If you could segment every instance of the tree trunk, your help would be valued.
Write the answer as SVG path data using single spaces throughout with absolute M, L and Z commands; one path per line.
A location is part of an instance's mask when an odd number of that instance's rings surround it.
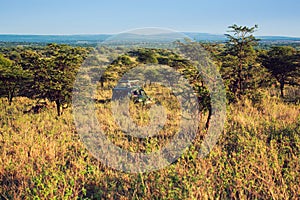
M 61 116 L 61 105 L 60 100 L 56 100 L 55 103 L 56 101 L 57 112 L 57 116 Z
M 238 99 L 241 99 L 241 96 L 243 92 L 242 81 L 242 65 L 243 64 L 239 63 L 238 76 L 238 89 L 237 96 L 238 94 Z
M 280 84 L 280 97 L 283 98 L 284 98 L 284 81 L 285 80 L 281 79 Z
M 205 127 L 206 127 L 207 130 L 209 127 L 210 122 L 212 114 L 212 109 L 210 105 L 208 111 L 208 116 Z
M 10 106 L 12 103 L 13 96 L 13 92 L 11 91 L 9 91 L 8 94 L 8 100 Z

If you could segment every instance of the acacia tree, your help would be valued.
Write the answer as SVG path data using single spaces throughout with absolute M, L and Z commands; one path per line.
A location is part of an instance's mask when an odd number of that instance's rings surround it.
M 44 54 L 47 56 L 42 60 L 47 73 L 42 73 L 40 78 L 41 82 L 39 84 L 41 85 L 40 89 L 41 89 L 40 93 L 43 97 L 55 102 L 57 109 L 57 115 L 60 116 L 61 114 L 61 108 L 63 104 L 67 104 L 71 102 L 73 86 L 76 76 L 78 70 L 85 57 L 87 52 L 85 49 L 78 47 L 77 48 L 64 45 L 49 44 L 51 45 L 48 45 Z
M 73 88 L 73 84 L 75 80 L 77 71 L 85 56 L 86 56 L 87 50 L 83 48 L 77 47 L 73 47 L 66 45 L 49 44 L 42 50 L 38 52 L 30 50 L 25 51 L 21 54 L 22 60 L 21 64 L 24 70 L 25 69 L 31 72 L 31 79 L 26 82 L 26 89 L 23 95 L 32 98 L 41 98 L 48 99 L 56 103 L 57 111 L 57 115 L 60 116 L 62 112 L 61 108 L 63 104 L 67 104 L 71 102 L 71 97 Z
M 35 51 L 31 50 L 24 50 L 24 51 L 20 53 L 20 58 L 18 62 L 18 63 L 22 68 L 24 70 L 29 74 L 29 78 L 23 81 L 23 85 L 22 89 L 19 93 L 19 95 L 28 97 L 29 98 L 36 98 L 40 96 L 40 91 L 41 91 L 39 82 L 41 82 L 41 78 L 43 73 L 46 73 L 44 68 L 42 64 L 42 58 L 41 54 Z
M 142 63 L 149 64 L 157 64 L 158 62 L 157 57 L 156 59 L 156 54 L 155 50 L 151 49 L 140 49 L 137 53 L 138 55 L 137 60 Z
M 296 79 L 299 75 L 298 70 L 299 72 L 299 66 L 297 62 L 297 51 L 293 47 L 285 46 L 280 46 L 278 47 L 272 47 L 272 48 L 267 54 L 267 55 L 262 56 L 263 58 L 263 64 L 271 73 L 273 77 L 277 80 L 280 85 L 280 94 L 283 99 L 284 96 L 284 89 L 286 84 L 289 85 L 300 85 L 297 81 Z
M 254 48 L 257 45 L 258 41 L 253 35 L 253 34 L 259 26 L 255 25 L 254 27 L 241 26 L 235 25 L 229 26 L 229 32 L 233 34 L 224 34 L 228 39 L 225 46 L 225 50 L 222 56 L 222 65 L 221 69 L 223 77 L 227 83 L 228 88 L 234 98 L 241 98 L 241 97 L 257 87 L 261 78 L 263 68 L 260 67 L 260 65 L 257 61 L 257 53 Z
M 19 91 L 23 85 L 24 81 L 24 80 L 28 79 L 30 75 L 29 75 L 28 71 L 23 70 L 21 66 L 15 63 L 9 59 L 4 57 L 2 56 L 4 55 L 0 55 L 0 85 L 1 93 L 3 93 L 7 98 L 10 105 L 11 105 L 13 99 Z

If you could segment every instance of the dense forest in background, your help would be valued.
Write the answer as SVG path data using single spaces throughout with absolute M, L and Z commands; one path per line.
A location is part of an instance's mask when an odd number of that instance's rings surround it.
M 211 43 L 193 42 L 181 45 L 190 49 L 200 47 L 206 50 L 217 67 L 224 81 L 228 105 L 228 114 L 224 133 L 210 155 L 203 159 L 197 158 L 197 151 L 206 132 L 211 114 L 210 95 L 202 77 L 192 63 L 171 51 L 157 48 L 139 48 L 120 56 L 116 54 L 110 62 L 104 75 L 98 80 L 101 91 L 95 99 L 100 109 L 104 109 L 99 118 L 111 118 L 107 110 L 110 106 L 111 91 L 121 77 L 129 70 L 141 64 L 157 64 L 168 65 L 180 73 L 189 81 L 199 98 L 203 126 L 199 132 L 199 137 L 190 148 L 178 161 L 167 168 L 156 172 L 136 174 L 126 174 L 104 166 L 91 156 L 80 141 L 73 123 L 71 106 L 74 82 L 79 68 L 92 51 L 97 51 L 100 55 L 107 52 L 114 53 L 111 49 L 103 47 L 72 46 L 63 44 L 31 45 L 20 46 L 10 45 L 0 47 L 0 93 L 1 97 L 0 152 L 0 192 L 1 198 L 10 199 L 36 198 L 41 199 L 65 198 L 94 199 L 100 198 L 111 199 L 212 199 L 218 198 L 249 199 L 299 199 L 300 172 L 300 113 L 299 109 L 300 95 L 300 51 L 297 43 L 291 45 L 283 44 L 261 43 L 253 34 L 258 26 L 251 27 L 232 25 L 229 29 L 225 43 Z M 156 149 L 168 141 L 152 137 L 150 141 L 142 141 L 141 148 Z M 89 60 L 90 71 L 96 71 L 100 56 Z M 117 131 L 107 121 L 107 129 L 113 135 Z M 150 83 L 144 87 L 154 96 L 151 90 L 154 86 Z M 132 105 L 146 112 L 147 108 L 140 105 Z M 177 106 L 170 104 L 166 104 L 170 109 Z M 165 96 L 162 100 L 173 101 Z M 146 120 L 136 115 L 137 120 Z M 125 142 L 125 148 L 132 146 Z

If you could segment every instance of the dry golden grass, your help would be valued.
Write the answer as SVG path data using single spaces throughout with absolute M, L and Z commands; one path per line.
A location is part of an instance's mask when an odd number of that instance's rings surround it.
M 226 128 L 218 143 L 204 160 L 197 157 L 197 148 L 201 141 L 201 137 L 197 138 L 194 145 L 185 152 L 179 160 L 166 168 L 158 171 L 141 174 L 127 174 L 102 165 L 86 149 L 76 132 L 71 109 L 67 109 L 60 118 L 56 117 L 55 107 L 51 107 L 37 114 L 22 112 L 35 102 L 25 98 L 16 98 L 10 107 L 5 99 L 1 99 L 0 111 L 0 199 L 7 199 L 229 199 L 299 199 L 300 183 L 300 116 L 299 105 L 289 104 L 283 102 L 277 98 L 266 95 L 258 105 L 254 105 L 248 100 L 229 106 Z M 98 103 L 98 107 L 101 111 L 98 118 L 109 135 L 113 135 L 118 128 L 112 121 L 109 103 Z M 163 140 L 158 143 L 146 143 L 138 144 L 132 149 L 128 148 L 130 144 L 121 134 L 114 137 L 116 143 L 123 147 L 133 151 L 142 150 L 147 146 L 152 150 L 164 144 Z M 147 109 L 140 113 L 136 112 L 139 108 L 132 105 L 132 118 L 142 125 L 147 123 L 147 117 L 140 118 L 147 115 Z M 169 105 L 171 117 L 176 115 L 176 105 Z M 110 95 L 110 91 L 102 93 L 98 98 L 103 99 Z M 170 129 L 176 130 L 176 123 L 170 125 Z M 154 96 L 155 94 L 149 90 L 149 95 Z M 201 135 L 205 135 L 205 130 L 202 130 Z M 171 130 L 168 134 L 173 135 Z

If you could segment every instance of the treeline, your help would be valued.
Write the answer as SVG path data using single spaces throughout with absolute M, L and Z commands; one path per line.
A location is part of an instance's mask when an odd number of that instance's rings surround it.
M 35 99 L 48 99 L 55 102 L 57 107 L 57 114 L 61 115 L 61 108 L 62 104 L 70 102 L 72 89 L 76 74 L 81 64 L 85 58 L 89 50 L 81 47 L 74 47 L 63 45 L 50 44 L 43 48 L 35 50 L 34 49 L 30 50 L 14 49 L 15 50 L 5 52 L 5 55 L 0 55 L 0 95 L 7 97 L 9 104 L 11 104 L 15 96 L 23 96 Z
M 258 88 L 269 86 L 273 84 L 280 84 L 281 97 L 284 97 L 284 88 L 286 85 L 299 86 L 300 81 L 299 76 L 300 52 L 294 48 L 289 46 L 277 46 L 271 47 L 269 50 L 257 49 L 258 41 L 253 35 L 258 26 L 250 27 L 233 25 L 229 27 L 231 34 L 226 34 L 228 40 L 225 45 L 223 51 L 214 53 L 215 57 L 220 63 L 220 69 L 229 91 L 229 98 L 232 100 L 239 99 L 246 95 L 255 93 Z
M 300 52 L 294 48 L 289 46 L 276 46 L 265 49 L 259 48 L 259 40 L 252 35 L 258 27 L 250 27 L 234 25 L 229 27 L 229 31 L 226 35 L 228 39 L 225 44 L 216 44 L 192 43 L 188 45 L 199 45 L 210 53 L 213 60 L 218 67 L 224 80 L 227 91 L 228 102 L 233 102 L 245 98 L 255 98 L 259 88 L 269 87 L 277 84 L 283 99 L 286 85 L 294 86 L 298 87 L 300 82 Z M 0 95 L 5 96 L 10 104 L 13 102 L 13 98 L 17 96 L 23 96 L 34 99 L 47 99 L 56 103 L 57 110 L 57 114 L 61 116 L 61 105 L 70 103 L 72 94 L 73 86 L 77 72 L 83 62 L 93 48 L 75 47 L 64 45 L 50 44 L 44 47 L 8 48 L 2 48 L 0 58 Z M 149 63 L 169 65 L 186 76 L 200 95 L 209 109 L 209 92 L 207 91 L 199 73 L 188 61 L 173 53 L 165 50 L 153 49 L 138 49 L 121 56 L 115 55 L 115 59 L 111 61 L 107 71 L 99 81 L 103 87 L 104 82 L 115 81 L 127 70 L 141 63 Z M 100 47 L 96 49 L 100 54 L 111 50 Z M 95 68 L 97 68 L 97 58 L 95 58 L 95 63 L 88 63 Z

